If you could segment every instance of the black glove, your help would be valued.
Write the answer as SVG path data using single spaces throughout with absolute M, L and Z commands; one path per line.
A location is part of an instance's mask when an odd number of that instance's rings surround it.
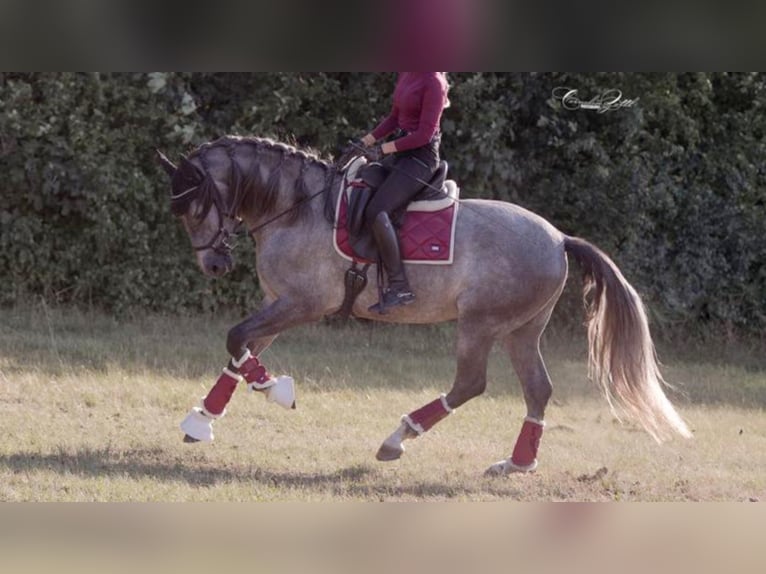
M 371 162 L 379 162 L 383 159 L 384 155 L 381 145 L 376 144 L 364 150 L 363 155 Z

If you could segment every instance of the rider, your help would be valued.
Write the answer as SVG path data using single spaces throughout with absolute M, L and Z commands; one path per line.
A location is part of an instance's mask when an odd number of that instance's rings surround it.
M 379 250 L 382 262 L 388 276 L 388 288 L 384 291 L 381 303 L 369 309 L 384 314 L 388 308 L 411 303 L 415 298 L 404 271 L 397 234 L 391 222 L 391 214 L 407 205 L 423 186 L 421 182 L 430 180 L 438 167 L 440 159 L 439 150 L 441 136 L 440 121 L 443 111 L 449 104 L 447 96 L 448 86 L 445 72 L 399 72 L 391 112 L 377 127 L 360 140 L 367 149 L 365 154 L 371 161 L 382 161 L 389 169 L 389 174 L 366 208 L 365 220 L 372 223 L 373 234 Z M 376 143 L 398 130 L 404 133 L 401 137 L 380 145 Z

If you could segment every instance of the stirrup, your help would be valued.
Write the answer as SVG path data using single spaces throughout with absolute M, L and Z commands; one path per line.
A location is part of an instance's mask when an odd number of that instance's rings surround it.
M 387 289 L 383 294 L 380 301 L 368 308 L 368 311 L 380 314 L 386 314 L 389 309 L 410 304 L 414 301 L 416 297 L 413 292 L 408 289 L 398 290 Z

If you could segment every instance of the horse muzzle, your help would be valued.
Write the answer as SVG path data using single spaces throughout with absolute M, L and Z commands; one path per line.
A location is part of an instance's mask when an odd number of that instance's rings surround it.
M 199 265 L 204 274 L 210 277 L 221 277 L 227 274 L 233 269 L 234 263 L 232 256 L 227 253 L 222 253 L 211 250 L 202 254 L 199 258 Z

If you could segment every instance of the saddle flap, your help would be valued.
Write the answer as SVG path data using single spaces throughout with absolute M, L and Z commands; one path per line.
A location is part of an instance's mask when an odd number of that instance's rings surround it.
M 368 186 L 354 186 L 352 192 L 348 194 L 348 207 L 347 228 L 352 237 L 359 236 L 364 226 L 365 218 L 365 209 L 373 194 L 374 189 Z

